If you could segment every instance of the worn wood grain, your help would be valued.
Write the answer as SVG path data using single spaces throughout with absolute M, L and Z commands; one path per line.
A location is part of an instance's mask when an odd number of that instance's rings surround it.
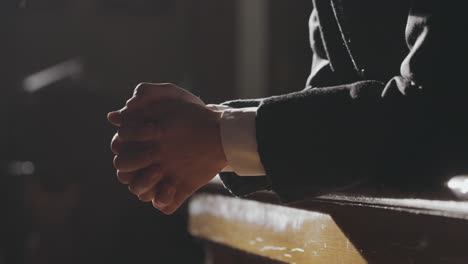
M 356 248 L 348 239 L 329 215 L 315 212 L 275 205 L 217 195 L 205 194 L 199 194 L 192 199 L 189 206 L 189 213 L 190 217 L 189 228 L 192 235 L 217 243 L 245 251 L 245 252 L 288 263 L 367 263 Z

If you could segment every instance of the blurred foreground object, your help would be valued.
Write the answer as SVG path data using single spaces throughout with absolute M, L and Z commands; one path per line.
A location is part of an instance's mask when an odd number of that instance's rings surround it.
M 450 179 L 447 184 L 448 187 L 458 198 L 468 200 L 468 175 L 463 175 L 459 176 L 456 176 Z

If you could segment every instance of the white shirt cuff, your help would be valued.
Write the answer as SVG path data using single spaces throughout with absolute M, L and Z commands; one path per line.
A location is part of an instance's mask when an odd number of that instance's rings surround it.
M 264 168 L 260 160 L 257 148 L 255 119 L 257 111 L 257 107 L 239 108 L 232 108 L 222 105 L 208 105 L 206 106 L 212 110 L 222 112 L 220 121 L 221 135 L 222 142 L 225 155 L 229 165 L 222 171 L 227 172 L 234 172 L 240 176 L 264 176 L 265 172 Z

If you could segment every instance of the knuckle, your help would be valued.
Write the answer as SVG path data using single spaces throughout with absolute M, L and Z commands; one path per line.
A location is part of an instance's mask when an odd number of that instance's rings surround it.
M 152 200 L 154 198 L 154 194 L 153 192 L 149 192 L 144 194 L 138 195 L 138 197 L 139 199 L 144 202 L 148 202 Z
M 133 183 L 129 184 L 128 189 L 132 194 L 137 195 L 137 196 L 141 194 L 139 191 L 139 189 L 137 185 L 137 183 L 136 185 L 133 181 L 131 182 Z
M 122 155 L 119 154 L 114 157 L 113 163 L 115 168 L 121 170 L 125 169 L 126 164 L 125 159 Z
M 135 195 L 137 194 L 134 192 L 134 189 L 131 183 L 129 186 L 128 184 L 128 188 L 129 192 Z
M 120 115 L 121 121 L 122 119 L 122 124 L 126 124 L 132 121 L 134 117 L 134 113 L 128 108 L 126 107 L 121 111 Z
M 119 154 L 118 151 L 119 153 L 122 147 L 122 142 L 118 141 L 113 141 L 115 142 L 111 142 L 111 149 L 115 154 Z
M 132 176 L 130 174 L 122 172 L 123 171 L 117 171 L 117 178 L 119 181 L 120 182 L 124 184 L 128 184 L 131 180 Z
M 118 172 L 117 174 L 117 178 L 120 183 L 125 184 L 125 182 L 123 178 L 122 179 L 121 174 L 120 176 Z
M 160 210 L 160 206 L 157 204 L 156 199 L 152 199 L 152 206 L 157 209 Z
M 110 148 L 113 153 L 118 154 L 120 148 L 120 144 L 118 140 L 114 137 L 115 138 L 111 141 Z
M 134 95 L 141 95 L 147 92 L 147 91 L 151 85 L 148 83 L 142 82 L 144 83 L 139 83 L 134 90 Z
M 118 140 L 118 133 L 114 133 L 114 134 L 111 141 L 113 142 Z
M 165 87 L 171 87 L 176 86 L 172 83 L 166 82 L 167 83 L 162 83 L 158 84 L 159 86 L 167 88 Z
M 161 208 L 160 211 L 166 215 L 172 215 L 175 211 L 176 210 L 172 208 L 164 207 L 165 208 Z
M 118 163 L 120 163 L 119 159 L 120 161 L 119 155 L 115 155 L 113 160 L 113 164 L 115 168 L 118 168 L 120 164 Z
M 152 186 L 149 181 L 147 175 L 141 175 L 138 177 L 133 181 L 132 182 L 130 186 L 134 194 L 139 195 L 143 194 L 149 190 Z

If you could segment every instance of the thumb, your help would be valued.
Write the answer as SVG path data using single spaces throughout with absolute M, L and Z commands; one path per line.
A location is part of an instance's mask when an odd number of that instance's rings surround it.
M 144 107 L 150 104 L 153 104 L 165 100 L 180 100 L 185 102 L 192 103 L 200 105 L 206 105 L 200 98 L 185 90 L 173 84 L 167 83 L 161 83 L 157 84 L 149 83 L 140 83 L 135 89 L 133 97 L 127 101 L 126 105 L 128 109 L 135 109 Z

